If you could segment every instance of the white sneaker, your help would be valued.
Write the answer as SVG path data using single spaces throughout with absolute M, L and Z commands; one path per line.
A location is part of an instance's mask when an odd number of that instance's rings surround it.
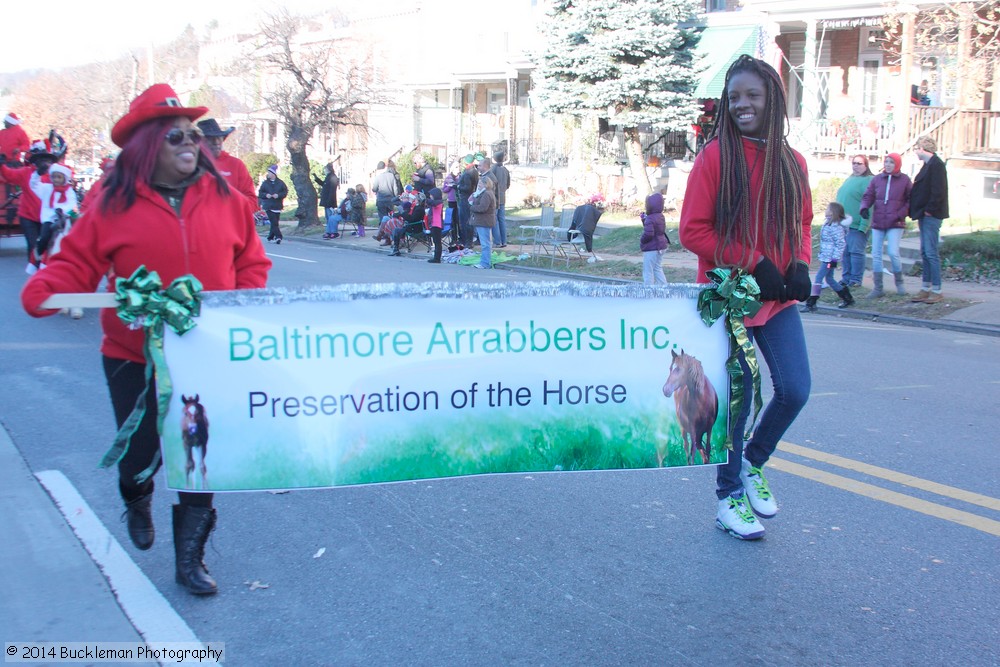
M 28 262 L 25 268 L 25 273 L 29 275 L 29 276 L 35 274 L 39 268 L 35 264 Z
M 765 529 L 755 516 L 748 503 L 746 493 L 738 491 L 723 499 L 718 501 L 718 508 L 716 520 L 716 526 L 720 529 L 739 539 L 746 540 L 754 540 L 762 538 L 765 533 Z
M 750 505 L 755 513 L 762 518 L 771 518 L 775 516 L 778 510 L 776 502 L 761 468 L 752 466 L 746 459 L 742 457 L 740 477 Z
M 84 313 L 83 309 L 78 307 L 74 307 L 69 309 L 69 313 L 71 318 L 77 320 L 81 319 L 83 317 Z

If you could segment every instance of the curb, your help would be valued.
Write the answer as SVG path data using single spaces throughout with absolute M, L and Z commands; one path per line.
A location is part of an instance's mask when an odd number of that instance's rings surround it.
M 1000 337 L 1000 327 L 992 325 L 956 320 L 928 320 L 848 308 L 842 309 L 832 306 L 817 304 L 817 312 L 827 315 L 895 324 L 933 329 L 949 330 L 958 332 Z

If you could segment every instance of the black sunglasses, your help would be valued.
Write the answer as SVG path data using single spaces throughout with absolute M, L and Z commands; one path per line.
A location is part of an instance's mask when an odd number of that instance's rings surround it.
M 186 138 L 195 144 L 199 144 L 204 136 L 201 130 L 196 128 L 189 130 L 186 132 L 178 128 L 172 128 L 165 136 L 165 140 L 172 146 L 178 146 L 182 144 Z
M 851 163 L 854 165 L 857 166 L 864 166 L 864 162 L 856 161 Z

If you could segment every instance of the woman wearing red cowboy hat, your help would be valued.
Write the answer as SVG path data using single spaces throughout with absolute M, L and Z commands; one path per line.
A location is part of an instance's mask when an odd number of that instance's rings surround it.
M 42 309 L 42 302 L 55 293 L 94 292 L 104 275 L 129 277 L 141 264 L 158 273 L 165 286 L 184 274 L 193 274 L 207 291 L 264 287 L 271 263 L 265 254 L 253 222 L 253 210 L 246 198 L 232 191 L 201 148 L 201 134 L 192 122 L 207 111 L 204 107 L 183 107 L 170 85 L 155 84 L 132 101 L 128 112 L 112 127 L 112 139 L 122 150 L 113 169 L 105 175 L 100 190 L 48 265 L 29 280 L 22 291 L 22 305 L 31 316 L 42 317 L 58 311 Z M 155 540 L 151 508 L 153 480 L 141 474 L 154 463 L 159 446 L 155 387 L 146 392 L 146 410 L 126 452 L 119 461 L 119 490 L 125 502 L 129 537 L 138 549 L 149 549 Z M 142 331 L 128 329 L 110 308 L 100 313 L 104 335 L 101 349 L 106 376 L 119 428 L 125 422 L 146 387 Z M 218 587 L 203 564 L 204 546 L 217 518 L 210 493 L 181 493 L 173 511 L 176 581 L 194 594 L 213 594 Z M 108 290 L 114 290 L 114 279 L 108 281 Z

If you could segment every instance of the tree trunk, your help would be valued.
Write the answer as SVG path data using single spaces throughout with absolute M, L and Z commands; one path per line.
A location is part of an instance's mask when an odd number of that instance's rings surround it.
M 626 127 L 622 129 L 625 137 L 625 148 L 633 178 L 636 184 L 637 193 L 640 202 L 644 202 L 646 198 L 652 192 L 647 173 L 639 135 L 638 127 Z
M 306 152 L 307 138 L 300 129 L 290 129 L 287 145 L 291 159 L 291 176 L 292 186 L 296 193 L 298 204 L 295 215 L 298 220 L 299 229 L 319 224 L 318 209 L 318 196 L 311 177 L 308 157 Z

